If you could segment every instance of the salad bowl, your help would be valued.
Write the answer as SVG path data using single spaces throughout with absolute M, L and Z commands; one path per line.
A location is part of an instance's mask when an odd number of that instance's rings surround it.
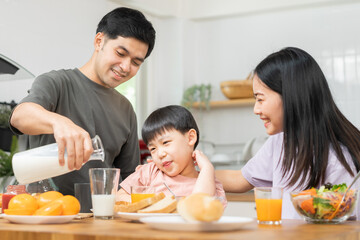
M 342 199 L 347 189 L 346 184 L 341 184 L 328 187 L 323 186 L 318 189 L 313 188 L 299 192 L 293 192 L 290 194 L 292 202 L 296 210 L 301 217 L 306 221 L 310 223 L 323 223 L 334 224 L 343 222 L 347 220 L 353 213 L 357 203 L 358 199 L 359 191 L 351 189 L 347 193 L 343 202 Z

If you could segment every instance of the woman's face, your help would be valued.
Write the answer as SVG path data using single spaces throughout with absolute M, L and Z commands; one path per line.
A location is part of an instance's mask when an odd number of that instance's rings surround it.
M 254 113 L 260 117 L 263 122 L 266 129 L 267 134 L 272 135 L 279 133 L 283 131 L 283 108 L 282 99 L 281 95 L 267 87 L 258 77 L 259 76 L 255 75 L 253 81 L 253 89 L 254 95 L 256 100 L 254 108 Z

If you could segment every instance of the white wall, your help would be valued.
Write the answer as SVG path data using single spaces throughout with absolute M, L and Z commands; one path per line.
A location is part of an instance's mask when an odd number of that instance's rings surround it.
M 147 78 L 147 91 L 147 115 L 155 109 L 164 105 L 175 104 L 179 104 L 179 100 L 182 96 L 182 91 L 184 87 L 183 78 L 184 72 L 182 67 L 183 65 L 183 51 L 184 45 L 182 40 L 183 36 L 182 32 L 183 26 L 183 21 L 172 18 L 162 18 L 150 17 L 156 31 L 156 41 L 154 49 L 146 64 Z
M 19 63 L 36 75 L 50 70 L 64 68 L 72 68 L 76 66 L 81 66 L 90 58 L 93 51 L 93 42 L 97 25 L 100 20 L 106 13 L 119 5 L 114 3 L 103 0 L 63 0 L 59 1 L 53 0 L 4 0 L 0 2 L 0 28 L 1 32 L 0 45 L 0 52 Z
M 346 4 L 325 5 L 312 8 L 295 8 L 282 11 L 273 11 L 223 18 L 217 18 L 194 21 L 188 20 L 184 33 L 183 64 L 184 88 L 196 83 L 211 83 L 214 88 L 214 100 L 226 99 L 220 92 L 219 85 L 221 81 L 245 78 L 258 62 L 271 53 L 287 46 L 295 46 L 305 49 L 317 60 L 327 76 L 337 103 L 346 116 L 358 127 L 360 127 L 360 111 L 357 105 L 360 101 L 360 97 L 358 93 L 360 80 L 360 32 L 355 30 L 360 22 L 360 3 L 355 2 Z M 199 117 L 206 140 L 221 144 L 228 143 L 241 143 L 251 138 L 265 133 L 261 121 L 251 113 L 251 106 L 242 108 L 229 108 L 202 113 L 203 116 Z M 167 68 L 167 63 L 163 61 L 163 68 Z
M 90 58 L 93 51 L 93 41 L 95 34 L 97 25 L 101 18 L 108 12 L 119 5 L 105 0 L 63 0 L 59 1 L 51 0 L 0 0 L 0 53 L 8 57 L 21 65 L 36 75 L 55 69 L 80 67 Z M 11 95 L 7 94 L 6 98 L 0 94 L 0 102 L 11 98 L 18 101 L 26 94 L 26 90 L 30 87 L 32 80 L 30 79 L 26 81 L 0 84 L 0 92 L 6 90 L 3 88 L 12 89 L 13 85 L 22 85 L 24 89 L 20 89 L 19 92 L 15 92 Z

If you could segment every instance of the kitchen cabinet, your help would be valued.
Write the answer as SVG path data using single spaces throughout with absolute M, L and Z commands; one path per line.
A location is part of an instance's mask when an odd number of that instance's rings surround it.
M 227 216 L 237 216 L 254 218 L 254 220 L 257 216 L 256 213 L 255 204 L 254 193 L 252 189 L 251 191 L 250 191 L 246 193 L 226 193 L 226 197 L 228 201 L 228 205 L 224 211 L 224 215 Z
M 229 201 L 227 206 L 223 214 L 225 216 L 237 216 L 254 218 L 254 220 L 257 216 L 255 206 L 255 202 L 245 202 Z

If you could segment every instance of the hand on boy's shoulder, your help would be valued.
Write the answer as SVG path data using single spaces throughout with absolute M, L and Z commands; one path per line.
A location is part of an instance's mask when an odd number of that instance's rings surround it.
M 197 166 L 201 169 L 200 170 L 206 167 L 210 167 L 213 168 L 213 166 L 207 156 L 202 152 L 198 150 L 195 150 L 192 155 L 194 162 L 195 166 Z
M 137 171 L 144 165 L 141 164 L 139 165 L 135 168 L 135 171 Z M 150 163 L 154 161 L 151 159 L 147 159 L 147 163 Z

